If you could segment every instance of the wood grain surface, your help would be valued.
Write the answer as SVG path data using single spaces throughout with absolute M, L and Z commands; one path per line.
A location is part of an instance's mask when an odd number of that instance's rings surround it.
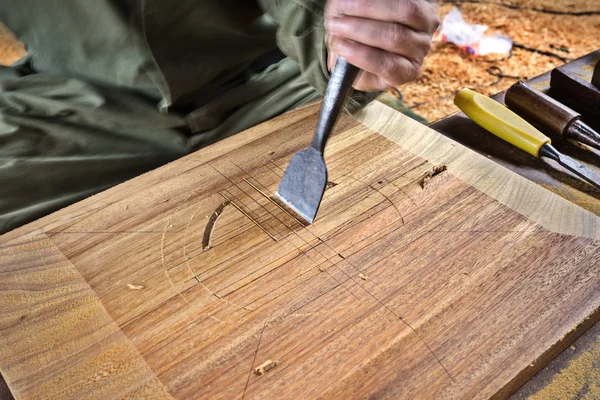
M 380 104 L 369 107 L 356 120 L 343 116 L 325 152 L 331 180 L 315 223 L 305 227 L 271 199 L 291 155 L 309 142 L 319 105 L 303 107 L 0 237 L 0 370 L 16 398 L 150 398 L 420 398 L 503 398 L 548 361 L 548 357 L 574 339 L 573 334 L 596 320 L 600 297 L 599 218 Z

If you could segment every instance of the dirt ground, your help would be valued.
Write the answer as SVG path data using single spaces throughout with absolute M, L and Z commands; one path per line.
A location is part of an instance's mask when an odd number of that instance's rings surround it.
M 454 6 L 459 5 L 464 18 L 468 23 L 486 24 L 489 28 L 486 34 L 499 34 L 509 36 L 515 44 L 555 54 L 567 60 L 575 59 L 600 48 L 600 0 L 494 0 L 489 2 L 463 3 L 450 1 L 441 3 L 439 10 L 442 17 L 448 13 Z M 565 60 L 515 47 L 511 57 L 502 61 L 491 62 L 465 55 L 462 51 L 450 44 L 434 43 L 431 51 L 424 64 L 421 76 L 418 80 L 401 88 L 405 104 L 430 121 L 436 120 L 457 110 L 453 103 L 453 98 L 456 91 L 464 87 L 476 88 L 479 92 L 489 95 L 505 90 L 518 80 L 514 77 L 531 78 L 563 64 Z M 596 15 L 565 15 L 522 9 L 511 9 L 497 4 L 500 3 L 516 6 L 567 12 L 597 11 Z M 487 71 L 491 67 L 498 67 L 491 72 L 512 76 L 503 78 L 495 84 L 500 79 Z M 499 56 L 490 55 L 483 59 L 492 60 Z
M 421 78 L 400 88 L 406 105 L 429 120 L 434 121 L 457 110 L 453 103 L 453 95 L 459 88 L 470 87 L 489 95 L 508 89 L 519 77 L 524 78 L 536 76 L 562 64 L 566 61 L 582 56 L 600 47 L 599 35 L 600 31 L 600 0 L 490 0 L 486 1 L 468 0 L 457 1 L 441 0 L 439 10 L 442 17 L 458 4 L 467 23 L 486 24 L 489 28 L 486 34 L 500 34 L 510 36 L 515 44 L 556 54 L 558 58 L 515 47 L 511 57 L 501 61 L 492 61 L 498 56 L 490 55 L 484 60 L 467 56 L 454 46 L 434 41 L 431 52 L 424 63 Z M 5 27 L 0 24 L 0 64 L 8 65 L 24 55 L 24 48 Z M 592 15 L 566 15 L 532 10 L 531 8 L 562 12 L 577 13 L 588 11 L 598 11 Z M 503 79 L 489 73 L 505 75 Z M 503 4 L 517 8 L 507 8 Z

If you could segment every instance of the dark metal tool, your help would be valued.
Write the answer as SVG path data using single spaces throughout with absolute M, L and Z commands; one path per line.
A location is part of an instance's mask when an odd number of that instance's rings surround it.
M 341 111 L 345 100 L 359 71 L 356 67 L 350 64 L 342 57 L 338 57 L 335 67 L 330 78 L 322 104 L 316 130 L 312 141 L 309 147 L 296 153 L 292 158 L 287 167 L 275 195 L 286 205 L 292 209 L 310 224 L 314 221 L 327 184 L 327 170 L 324 158 L 324 149 L 329 136 L 333 129 Z
M 539 149 L 539 157 L 546 157 L 555 161 L 578 176 L 597 188 L 600 189 L 600 177 L 589 169 L 574 160 L 570 157 L 559 152 L 548 142 Z
M 563 138 L 571 138 L 600 150 L 600 134 L 594 130 L 588 125 L 582 121 L 580 114 L 545 94 L 536 90 L 526 83 L 519 81 L 508 90 L 505 97 L 505 102 L 508 107 L 537 128 L 544 132 L 551 132 Z

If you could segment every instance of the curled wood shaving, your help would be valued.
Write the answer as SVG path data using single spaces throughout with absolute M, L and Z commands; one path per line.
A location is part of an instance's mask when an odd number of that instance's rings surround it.
M 278 365 L 278 361 L 276 360 L 267 360 L 262 364 L 255 368 L 254 372 L 255 374 L 260 376 L 272 369 L 276 367 Z
M 127 287 L 132 290 L 140 290 L 146 288 L 142 285 L 138 285 L 134 284 L 129 283 L 131 284 L 127 284 Z

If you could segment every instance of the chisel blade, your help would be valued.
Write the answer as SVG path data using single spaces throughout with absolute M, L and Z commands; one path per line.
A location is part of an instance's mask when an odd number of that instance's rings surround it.
M 592 129 L 592 128 L 580 120 L 575 120 L 567 129 L 567 135 L 572 138 L 578 141 L 596 149 L 600 151 L 600 134 Z
M 540 149 L 540 156 L 547 157 L 556 161 L 561 165 L 600 190 L 600 176 L 571 158 L 571 157 L 565 155 L 558 152 L 554 147 L 549 144 L 545 144 Z

